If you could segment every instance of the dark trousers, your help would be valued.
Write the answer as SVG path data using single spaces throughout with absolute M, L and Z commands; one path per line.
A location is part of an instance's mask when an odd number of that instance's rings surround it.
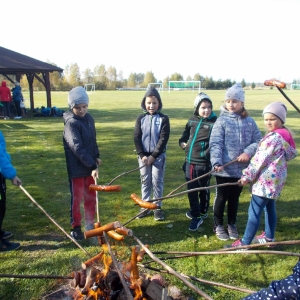
M 16 109 L 18 118 L 20 116 L 22 116 L 22 112 L 20 106 L 21 101 L 14 101 L 14 102 Z
M 188 199 L 189 199 L 191 215 L 194 217 L 198 217 L 202 214 L 206 213 L 209 207 L 210 197 L 210 189 L 207 189 L 188 193 Z M 186 181 L 189 181 L 198 177 L 202 176 L 210 171 L 210 166 L 205 164 L 198 165 L 196 164 L 191 164 L 184 162 L 183 169 L 185 173 Z M 187 184 L 188 190 L 197 188 L 209 186 L 211 176 L 209 175 L 197 180 Z
M 3 106 L 3 116 L 5 117 L 9 117 L 10 115 L 10 102 L 6 101 L 1 101 L 1 102 Z
M 2 174 L 0 173 L 0 209 L 0 239 L 1 239 L 4 232 L 2 229 L 2 225 L 4 218 L 6 210 L 6 181 Z
M 216 188 L 216 195 L 213 208 L 214 214 L 214 220 L 215 226 L 223 225 L 224 219 L 224 214 L 226 202 L 227 202 L 227 211 L 228 225 L 232 225 L 236 223 L 236 220 L 239 202 L 239 198 L 242 191 L 243 187 L 238 185 L 234 185 L 232 186 L 225 186 Z M 216 176 L 216 183 L 219 184 L 238 182 L 239 178 L 224 177 Z

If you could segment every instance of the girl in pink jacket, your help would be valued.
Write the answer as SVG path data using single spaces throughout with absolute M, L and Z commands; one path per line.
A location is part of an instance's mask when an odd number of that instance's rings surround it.
M 287 162 L 297 156 L 297 152 L 294 140 L 289 130 L 284 125 L 286 118 L 287 108 L 282 102 L 273 102 L 266 107 L 263 111 L 264 122 L 267 130 L 267 134 L 263 138 L 259 144 L 258 148 L 248 167 L 242 171 L 243 174 L 240 180 L 240 185 L 245 185 L 251 182 L 252 188 L 252 196 L 248 211 L 248 222 L 243 237 L 230 245 L 226 245 L 227 248 L 246 245 L 250 245 L 252 240 L 256 243 L 265 243 L 275 241 L 274 237 L 275 233 L 277 219 L 276 212 L 276 200 L 279 196 L 284 186 L 287 176 Z M 260 217 L 265 208 L 265 231 L 259 236 L 255 236 L 260 224 Z

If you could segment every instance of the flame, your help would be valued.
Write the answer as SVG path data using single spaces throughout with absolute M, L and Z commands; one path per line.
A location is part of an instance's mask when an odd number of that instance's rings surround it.
M 134 290 L 134 300 L 140 300 L 143 294 L 141 287 L 140 281 L 139 279 L 137 280 L 131 278 L 131 283 L 130 288 Z

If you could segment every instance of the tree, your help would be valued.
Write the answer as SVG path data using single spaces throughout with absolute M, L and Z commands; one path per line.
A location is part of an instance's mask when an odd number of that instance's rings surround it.
M 69 67 L 69 73 L 67 79 L 69 83 L 72 87 L 75 87 L 81 85 L 80 70 L 78 65 L 76 64 L 78 63 L 71 63 Z
M 90 70 L 92 69 L 87 68 L 83 73 L 83 83 L 86 84 L 94 83 L 94 75 L 92 71 Z
M 193 78 L 194 81 L 202 81 L 200 82 L 204 81 L 204 77 L 199 74 L 201 73 L 196 73 Z
M 252 82 L 251 87 L 253 89 L 255 89 L 256 86 L 254 82 Z
M 243 88 L 246 87 L 246 83 L 244 79 L 242 79 L 241 84 Z
M 108 89 L 114 90 L 116 89 L 117 73 L 116 68 L 112 66 L 109 66 L 106 73 L 107 74 L 108 84 Z
M 94 69 L 94 74 L 95 88 L 98 90 L 104 90 L 107 88 L 107 84 L 106 69 L 104 64 L 99 65 L 98 63 Z
M 145 75 L 143 84 L 142 85 L 143 87 L 147 87 L 149 83 L 154 83 L 156 82 L 156 78 L 155 78 L 153 73 L 152 71 L 148 71 Z
M 136 73 L 130 73 L 128 78 L 127 81 L 127 87 L 133 88 L 136 87 L 136 77 L 137 77 Z
M 173 73 L 170 77 L 170 81 L 183 81 L 184 80 L 182 75 L 179 73 Z

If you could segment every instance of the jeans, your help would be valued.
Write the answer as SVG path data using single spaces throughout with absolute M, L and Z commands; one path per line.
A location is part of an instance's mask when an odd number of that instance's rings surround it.
M 153 199 L 160 198 L 163 196 L 164 182 L 164 177 L 166 162 L 166 154 L 162 153 L 153 163 L 152 165 L 148 166 L 148 165 L 140 169 L 142 199 L 146 201 L 150 200 L 151 193 L 153 193 Z M 138 157 L 139 166 L 142 167 L 143 163 L 140 157 Z M 161 202 L 159 201 L 156 203 L 161 207 Z
M 265 234 L 267 238 L 272 239 L 274 238 L 276 226 L 277 219 L 276 210 L 276 203 L 274 199 L 271 199 L 254 195 L 252 196 L 248 211 L 248 219 L 246 228 L 242 239 L 242 243 L 246 245 L 250 245 L 259 227 L 260 223 L 260 218 L 263 211 L 265 211 Z
M 188 193 L 188 197 L 190 205 L 191 215 L 196 218 L 200 217 L 200 213 L 205 214 L 208 210 L 210 199 L 210 189 L 205 189 L 207 190 L 202 190 Z M 190 164 L 186 162 L 183 167 L 185 173 L 186 181 L 189 181 L 201 176 L 209 172 L 210 168 L 209 164 L 204 164 L 198 165 L 194 164 Z M 192 182 L 188 184 L 188 190 L 209 186 L 211 176 L 209 175 Z
M 3 233 L 6 231 L 2 230 L 2 224 L 5 216 L 6 210 L 6 180 L 2 174 L 1 172 L 0 174 L 0 241 L 2 238 Z

